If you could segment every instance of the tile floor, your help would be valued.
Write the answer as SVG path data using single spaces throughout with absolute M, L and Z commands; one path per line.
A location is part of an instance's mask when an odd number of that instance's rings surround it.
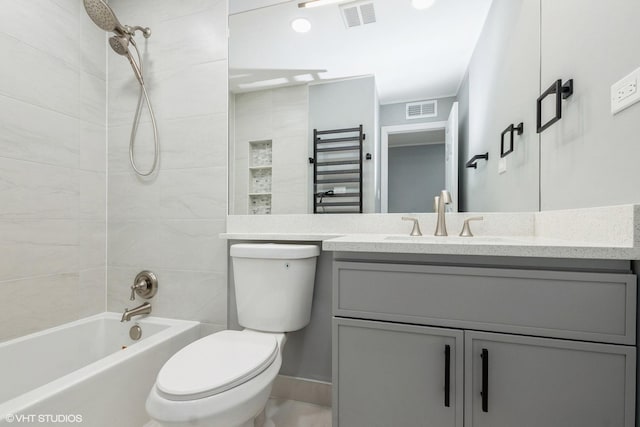
M 331 427 L 331 408 L 298 401 L 270 398 L 265 409 L 265 421 L 262 427 Z M 155 422 L 151 421 L 143 427 L 157 427 Z
M 263 427 L 331 427 L 331 408 L 292 400 L 285 400 L 270 398 L 266 406 L 265 411 L 266 420 Z

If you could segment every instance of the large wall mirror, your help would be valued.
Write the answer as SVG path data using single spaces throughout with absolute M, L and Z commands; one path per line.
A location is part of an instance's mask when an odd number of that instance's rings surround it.
M 595 172 L 588 165 L 601 158 L 603 137 L 608 129 L 624 139 L 634 122 L 629 113 L 612 116 L 608 106 L 610 85 L 633 69 L 623 55 L 611 56 L 630 45 L 626 15 L 632 16 L 640 7 L 630 0 L 615 0 L 616 9 L 595 1 L 563 0 L 416 0 L 306 1 L 251 0 L 231 3 L 229 53 L 230 123 L 230 214 L 280 214 L 360 212 L 433 212 L 433 197 L 446 188 L 452 195 L 451 211 L 519 211 L 600 205 L 632 201 L 633 190 L 618 189 L 623 180 L 617 179 L 616 190 L 606 193 L 610 200 L 581 186 L 581 181 L 600 182 L 621 172 L 615 167 Z M 538 107 L 542 124 L 554 118 L 556 97 L 549 96 L 538 105 L 537 99 L 556 79 L 564 83 L 575 78 L 577 94 L 562 100 L 564 120 L 539 134 L 537 126 Z M 566 31 L 564 17 L 571 15 L 575 31 Z M 618 22 L 598 31 L 597 21 Z M 592 49 L 577 48 L 588 41 Z M 563 165 L 572 167 L 569 175 Z

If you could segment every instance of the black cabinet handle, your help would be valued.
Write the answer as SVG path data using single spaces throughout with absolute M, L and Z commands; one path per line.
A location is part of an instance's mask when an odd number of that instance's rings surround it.
M 516 131 L 518 135 L 522 135 L 524 131 L 524 126 L 523 121 L 516 126 L 512 124 L 503 131 L 501 135 L 501 158 L 503 158 L 514 151 L 514 134 Z M 505 143 L 504 136 L 509 133 L 510 135 L 510 142 L 509 149 L 505 151 Z
M 482 389 L 481 393 L 482 399 L 482 412 L 488 412 L 488 394 L 489 396 L 488 387 L 488 365 L 489 357 L 487 349 L 482 349 L 482 355 L 481 353 L 482 363 Z
M 450 379 L 451 349 L 450 345 L 445 345 L 445 383 L 444 406 L 446 407 L 450 407 Z
M 573 79 L 568 80 L 563 84 L 562 80 L 559 79 L 550 86 L 537 100 L 537 134 L 542 132 L 554 124 L 562 118 L 562 100 L 570 97 L 573 93 Z M 556 94 L 556 109 L 555 116 L 543 125 L 542 122 L 542 103 L 545 98 L 551 94 Z

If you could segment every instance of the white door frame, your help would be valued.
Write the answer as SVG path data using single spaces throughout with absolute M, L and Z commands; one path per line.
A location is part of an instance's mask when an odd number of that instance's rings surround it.
M 381 213 L 388 213 L 388 145 L 389 135 L 394 134 L 408 133 L 422 131 L 443 130 L 447 128 L 448 121 L 439 121 L 435 122 L 430 122 L 411 124 L 388 126 L 381 127 L 381 151 L 380 155 L 381 163 Z

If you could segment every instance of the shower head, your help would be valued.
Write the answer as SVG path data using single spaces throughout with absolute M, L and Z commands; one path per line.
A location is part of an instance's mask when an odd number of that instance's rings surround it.
M 124 27 L 120 23 L 112 9 L 106 4 L 104 0 L 83 0 L 84 6 L 87 13 L 95 24 L 102 29 L 109 32 L 124 33 Z
M 129 39 L 125 36 L 113 36 L 109 38 L 109 43 L 112 49 L 117 53 L 121 55 L 125 56 L 129 54 Z
M 140 84 L 144 86 L 144 83 L 141 70 L 134 60 L 129 50 L 129 36 L 115 35 L 109 38 L 109 43 L 113 50 L 120 55 L 125 56 L 129 61 Z
M 149 27 L 135 26 L 131 27 L 127 25 L 122 25 L 117 18 L 114 12 L 104 0 L 83 0 L 84 6 L 87 13 L 91 19 L 97 26 L 106 31 L 115 33 L 121 35 L 125 35 L 134 36 L 136 31 L 141 31 L 145 38 L 149 38 L 151 35 L 151 31 Z

